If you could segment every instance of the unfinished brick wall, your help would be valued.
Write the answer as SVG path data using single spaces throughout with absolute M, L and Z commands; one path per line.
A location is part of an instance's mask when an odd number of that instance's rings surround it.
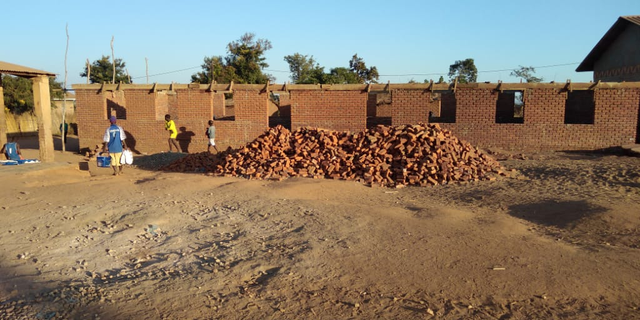
M 369 93 L 367 99 L 367 117 L 376 117 L 377 101 L 377 94 L 375 93 Z
M 392 125 L 423 122 L 426 123 L 429 121 L 429 112 L 436 116 L 440 114 L 439 102 L 432 99 L 432 93 L 428 91 L 420 90 L 397 89 L 392 91 L 391 96 L 393 112 L 392 117 Z
M 366 129 L 367 105 L 368 92 L 364 91 L 359 91 L 355 90 L 351 91 L 307 90 L 296 90 L 290 92 L 291 112 L 291 122 L 293 130 L 302 127 L 313 127 L 337 130 L 359 131 Z
M 636 138 L 637 122 L 640 105 L 640 89 L 632 88 L 596 90 L 594 94 L 595 103 L 594 124 L 565 124 L 565 105 L 568 91 L 555 89 L 528 89 L 523 92 L 524 116 L 523 123 L 496 123 L 496 113 L 500 106 L 498 102 L 498 91 L 488 89 L 460 88 L 455 92 L 456 106 L 456 116 L 455 123 L 441 123 L 442 127 L 450 130 L 459 137 L 481 147 L 496 147 L 513 150 L 547 150 L 592 149 L 605 148 L 634 142 Z M 392 103 L 393 109 L 393 123 L 397 125 L 419 122 L 405 115 L 409 114 L 420 115 L 420 111 L 404 102 L 397 102 L 393 99 Z M 428 96 L 417 90 L 403 92 L 403 101 L 412 100 L 427 100 Z M 423 101 L 416 104 L 424 107 L 429 101 Z
M 376 92 L 375 117 L 384 117 L 386 122 L 370 122 L 371 125 L 390 123 L 398 125 L 432 121 L 441 123 L 442 127 L 452 130 L 455 135 L 481 147 L 495 147 L 514 150 L 554 150 L 606 148 L 635 142 L 640 136 L 638 132 L 640 116 L 640 88 L 633 86 L 627 87 L 620 85 L 582 93 L 559 86 L 527 86 L 521 90 L 524 107 L 522 123 L 497 123 L 496 114 L 501 107 L 498 102 L 499 91 L 480 86 L 462 86 L 453 91 L 430 91 L 423 89 L 393 89 L 388 93 Z M 81 148 L 92 148 L 101 143 L 103 134 L 108 125 L 109 100 L 125 110 L 126 119 L 119 119 L 118 124 L 124 128 L 128 136 L 127 142 L 138 152 L 149 153 L 168 150 L 168 134 L 164 129 L 164 114 L 171 114 L 179 131 L 178 141 L 184 151 L 195 152 L 206 150 L 207 142 L 205 134 L 208 120 L 216 114 L 217 140 L 220 149 L 229 146 L 237 147 L 254 139 L 269 127 L 268 91 L 247 85 L 233 90 L 234 117 L 219 118 L 218 113 L 225 109 L 224 93 L 189 85 L 175 90 L 150 90 L 134 86 L 121 90 L 98 90 L 94 85 L 82 86 L 76 90 L 78 127 Z M 367 117 L 373 112 L 371 95 L 360 87 L 342 90 L 322 90 L 302 88 L 287 93 L 291 109 L 291 121 L 293 130 L 306 126 L 338 130 L 361 131 L 367 126 Z M 585 123 L 571 123 L 569 112 Z M 511 101 L 514 97 L 508 96 L 503 101 Z M 433 117 L 429 119 L 429 111 L 433 112 Z M 572 101 L 567 109 L 567 99 Z
M 235 90 L 233 94 L 235 113 L 235 120 L 215 120 L 216 132 L 216 136 L 223 140 L 225 146 L 229 146 L 238 147 L 254 139 L 268 129 L 269 125 L 268 116 L 268 93 L 257 90 Z
M 101 144 L 104 132 L 109 125 L 107 111 L 107 102 L 117 97 L 126 104 L 126 119 L 119 119 L 117 124 L 123 127 L 127 135 L 127 144 L 139 153 L 152 153 L 168 150 L 168 141 L 169 134 L 164 128 L 164 114 L 170 114 L 175 122 L 178 130 L 178 142 L 183 152 L 196 152 L 205 151 L 207 147 L 207 138 L 205 134 L 209 120 L 213 119 L 214 111 L 224 110 L 224 94 L 193 88 L 153 92 L 142 89 L 131 89 L 101 92 L 88 89 L 76 89 L 78 129 L 81 149 L 87 148 L 93 149 L 96 144 Z M 236 147 L 252 140 L 268 128 L 267 105 L 268 96 L 265 92 L 237 90 L 234 95 L 236 113 L 234 121 L 215 120 L 218 149 L 230 146 Z

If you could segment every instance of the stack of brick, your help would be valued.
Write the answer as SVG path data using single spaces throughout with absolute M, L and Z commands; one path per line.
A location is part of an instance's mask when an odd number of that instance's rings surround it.
M 279 180 L 296 176 L 316 178 L 325 178 L 357 181 L 373 186 L 399 187 L 407 185 L 432 185 L 483 180 L 494 180 L 497 175 L 506 175 L 499 163 L 469 144 L 453 136 L 450 131 L 441 129 L 438 125 L 419 124 L 399 126 L 380 126 L 354 134 L 345 132 L 306 128 L 302 128 L 292 132 L 280 126 L 270 129 L 252 142 L 237 150 L 229 149 L 217 155 L 205 153 L 193 154 L 179 160 L 163 168 L 168 171 L 191 172 L 206 172 L 215 175 L 239 176 L 254 179 L 264 179 Z

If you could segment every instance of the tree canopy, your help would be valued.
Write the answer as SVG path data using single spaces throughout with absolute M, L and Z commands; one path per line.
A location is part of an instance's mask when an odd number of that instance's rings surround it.
M 285 61 L 289 62 L 289 66 L 291 73 L 291 77 L 294 83 L 303 84 L 348 84 L 377 83 L 379 76 L 376 66 L 368 68 L 363 60 L 356 53 L 349 62 L 349 68 L 345 67 L 338 67 L 330 69 L 329 73 L 324 73 L 324 67 L 322 67 L 311 57 L 297 53 L 291 55 L 285 56 Z
M 227 56 L 223 57 L 219 56 L 205 57 L 201 72 L 196 73 L 191 76 L 191 81 L 198 83 L 209 83 L 215 80 L 216 82 L 227 83 L 233 81 L 237 83 L 250 84 L 254 84 L 265 83 L 273 78 L 262 71 L 269 66 L 265 61 L 264 53 L 272 48 L 270 41 L 265 39 L 256 39 L 255 34 L 251 33 L 245 33 L 240 39 L 232 42 L 227 45 Z
M 342 67 L 339 67 L 330 69 L 330 73 L 325 75 L 325 83 L 334 84 L 356 84 L 361 83 L 359 78 L 358 78 L 357 74 L 348 68 Z
M 297 84 L 309 84 L 324 83 L 324 68 L 319 66 L 319 64 L 314 60 L 312 56 L 303 55 L 295 52 L 294 54 L 285 56 L 284 59 L 289 65 L 293 82 Z
M 367 68 L 365 63 L 363 59 L 354 54 L 352 58 L 349 63 L 350 69 L 357 77 L 359 83 L 376 83 L 379 78 L 379 74 L 375 66 Z
M 5 107 L 9 109 L 12 113 L 19 114 L 33 111 L 34 107 L 34 103 L 32 85 L 32 81 L 27 78 L 11 76 L 12 75 L 2 75 L 2 84 L 4 91 L 4 97 Z M 58 98 L 62 98 L 62 83 L 57 81 L 55 77 L 49 77 L 50 95 L 51 99 Z
M 528 67 L 520 66 L 520 68 L 512 71 L 510 74 L 510 76 L 521 78 L 527 82 L 530 83 L 538 83 L 543 81 L 543 77 L 537 77 L 533 75 L 535 72 L 535 68 L 533 67 Z
M 111 83 L 113 79 L 113 65 L 110 59 L 110 56 L 105 56 L 103 55 L 100 60 L 96 60 L 91 63 L 90 78 L 90 83 Z M 116 77 L 115 79 L 116 83 L 130 83 L 129 78 L 126 73 L 126 69 L 125 62 L 120 58 L 115 59 L 116 73 Z M 86 78 L 88 72 L 87 67 L 85 64 L 84 71 L 80 73 L 80 76 Z
M 213 80 L 220 83 L 228 83 L 235 78 L 234 69 L 229 68 L 225 65 L 223 57 L 219 56 L 214 56 L 210 57 L 204 57 L 204 63 L 200 66 L 202 67 L 202 71 L 196 73 L 191 76 L 191 82 L 198 83 L 211 83 Z
M 474 59 L 469 58 L 465 60 L 457 60 L 454 64 L 450 65 L 449 73 L 450 81 L 453 82 L 457 77 L 459 83 L 470 83 L 477 82 L 477 75 L 478 71 L 474 63 Z

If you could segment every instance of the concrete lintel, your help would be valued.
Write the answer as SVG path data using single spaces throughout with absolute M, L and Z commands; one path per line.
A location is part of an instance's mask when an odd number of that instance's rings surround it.
M 330 85 L 308 84 L 268 84 L 268 91 L 314 90 L 343 91 L 364 91 L 368 87 L 371 92 L 384 92 L 396 89 L 413 90 L 448 91 L 452 89 L 452 83 L 417 83 L 413 84 L 405 83 L 394 84 L 390 83 L 388 84 L 336 84 Z M 562 89 L 566 84 L 562 82 L 554 83 L 502 83 L 500 87 L 503 90 L 546 89 Z M 214 83 L 216 84 L 173 84 L 173 90 L 186 89 L 196 89 L 219 92 L 220 91 L 229 91 L 230 84 Z M 640 88 L 640 82 L 602 82 L 598 85 L 598 89 Z M 456 83 L 456 89 L 489 89 L 493 90 L 497 87 L 498 83 Z M 233 90 L 265 90 L 265 84 L 241 84 L 233 83 Z M 122 84 L 120 88 L 123 90 L 132 89 L 143 89 L 151 91 L 154 87 L 154 84 Z M 79 90 L 85 89 L 99 91 L 101 84 L 74 84 L 72 89 Z M 572 90 L 589 90 L 593 88 L 594 83 L 571 83 Z M 158 90 L 169 90 L 171 84 L 157 84 L 155 87 Z M 115 90 L 117 85 L 115 84 L 105 84 L 105 90 Z

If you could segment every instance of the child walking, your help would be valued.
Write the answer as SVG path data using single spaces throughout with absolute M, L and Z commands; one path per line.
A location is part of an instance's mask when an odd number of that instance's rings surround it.
M 174 121 L 172 120 L 170 115 L 166 113 L 165 118 L 165 130 L 169 131 L 170 135 L 169 139 L 168 140 L 169 148 L 169 152 L 172 152 L 172 146 L 175 146 L 177 152 L 180 152 L 180 148 L 179 148 L 176 140 L 177 134 L 176 126 Z
M 217 153 L 219 152 L 215 144 L 215 133 L 216 129 L 214 125 L 214 121 L 209 119 L 208 124 L 209 126 L 206 132 L 206 134 L 208 138 L 208 152 L 211 152 L 211 147 L 213 147 Z

